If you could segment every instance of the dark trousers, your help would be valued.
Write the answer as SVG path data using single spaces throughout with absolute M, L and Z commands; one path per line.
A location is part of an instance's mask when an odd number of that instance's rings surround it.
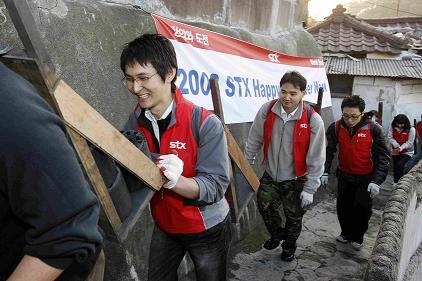
M 367 190 L 369 184 L 371 180 L 371 175 L 352 175 L 343 173 L 339 171 L 337 172 L 338 182 L 337 211 L 338 218 L 341 228 L 341 234 L 347 238 L 347 239 L 361 244 L 365 233 L 368 228 L 368 223 L 372 213 L 372 199 L 370 198 L 370 194 Z
M 393 169 L 394 179 L 394 183 L 397 183 L 404 174 L 404 167 L 406 163 L 406 162 L 412 157 L 406 154 L 401 154 L 399 155 L 394 155 L 392 156 L 393 160 Z
M 300 193 L 302 192 L 306 177 L 297 178 L 297 180 L 285 181 L 278 183 L 273 181 L 271 177 L 266 172 L 261 179 L 257 196 L 258 208 L 260 213 L 263 218 L 266 227 L 272 238 L 277 238 L 284 241 L 283 246 L 283 251 L 289 254 L 293 254 L 296 249 L 296 242 L 301 232 L 303 215 L 305 214 L 305 210 L 301 206 Z M 286 219 L 283 228 L 283 221 L 280 212 L 280 208 L 282 208 Z
M 156 226 L 153 231 L 150 249 L 148 281 L 178 281 L 177 270 L 187 251 L 194 264 L 196 276 L 196 280 L 211 281 L 225 281 L 226 277 L 227 257 L 231 240 L 230 219 L 229 214 L 224 221 L 209 229 L 201 233 L 191 234 L 173 234 L 165 233 Z

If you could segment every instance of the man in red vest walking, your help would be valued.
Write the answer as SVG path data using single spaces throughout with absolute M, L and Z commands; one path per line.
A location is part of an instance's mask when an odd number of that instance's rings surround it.
M 368 227 L 368 222 L 372 214 L 372 200 L 379 192 L 379 187 L 384 181 L 387 175 L 390 156 L 381 127 L 364 115 L 365 101 L 355 94 L 344 99 L 341 104 L 342 118 L 329 126 L 327 130 L 327 142 L 325 172 L 321 180 L 323 185 L 327 184 L 333 158 L 338 146 L 339 150 L 338 157 L 338 166 L 336 174 L 338 181 L 337 210 L 338 219 L 341 227 L 341 234 L 335 239 L 342 243 L 350 243 L 354 249 L 360 250 L 364 235 Z
M 249 162 L 253 163 L 254 159 L 260 148 L 264 147 L 265 171 L 257 195 L 258 207 L 271 238 L 264 243 L 264 249 L 271 251 L 275 250 L 283 239 L 281 259 L 288 262 L 293 260 L 296 247 L 296 242 L 301 232 L 303 216 L 305 212 L 305 207 L 313 202 L 313 196 L 320 184 L 320 178 L 323 173 L 325 158 L 325 142 L 324 125 L 320 116 L 307 104 L 303 102 L 307 83 L 305 78 L 297 71 L 288 72 L 281 78 L 279 99 L 268 102 L 260 108 L 251 127 L 245 149 L 245 155 Z M 281 204 L 286 218 L 284 222 L 279 211 Z
M 135 129 L 144 134 L 153 157 L 167 179 L 161 190 L 155 193 L 150 203 L 151 211 L 155 224 L 150 247 L 148 281 L 177 281 L 177 270 L 187 251 L 195 265 L 196 280 L 213 281 L 226 280 L 226 261 L 231 238 L 229 211 L 229 206 L 224 196 L 229 183 L 228 166 L 229 162 L 227 144 L 222 124 L 216 116 L 186 100 L 175 84 L 177 73 L 177 63 L 175 51 L 170 41 L 165 37 L 154 34 L 144 34 L 126 45 L 121 55 L 121 66 L 124 76 L 123 80 L 129 90 L 137 99 L 137 105 L 130 117 L 125 129 Z

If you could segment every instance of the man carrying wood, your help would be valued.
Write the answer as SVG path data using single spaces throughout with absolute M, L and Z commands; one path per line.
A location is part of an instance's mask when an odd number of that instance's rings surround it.
M 255 156 L 263 145 L 264 151 L 265 171 L 257 194 L 258 208 L 262 216 L 267 229 L 271 236 L 269 240 L 265 242 L 263 247 L 268 251 L 274 251 L 283 239 L 281 260 L 288 262 L 292 261 L 297 246 L 296 242 L 301 232 L 303 216 L 307 206 L 313 202 L 313 196 L 320 184 L 320 178 L 323 172 L 325 159 L 325 142 L 324 125 L 321 117 L 303 100 L 307 83 L 305 78 L 297 71 L 288 72 L 281 78 L 279 98 L 263 105 L 258 112 L 251 127 L 245 149 L 245 155 L 249 162 L 253 163 Z M 279 212 L 281 204 L 286 218 L 284 223 Z
M 137 105 L 130 117 L 125 129 L 129 130 L 134 129 L 144 133 L 150 150 L 156 163 L 168 180 L 150 201 L 151 211 L 155 224 L 150 247 L 148 280 L 177 280 L 177 269 L 187 251 L 194 263 L 197 280 L 226 280 L 226 264 L 229 245 L 231 240 L 229 206 L 224 196 L 229 183 L 229 163 L 227 145 L 222 124 L 216 116 L 186 100 L 175 84 L 177 73 L 177 62 L 174 48 L 168 39 L 159 35 L 145 34 L 126 45 L 121 55 L 121 66 L 124 76 L 123 81 L 129 90 L 137 99 Z
M 63 121 L 55 114 L 30 83 L 0 63 L 0 130 L 1 134 L 0 141 L 0 280 L 17 281 L 21 280 L 42 281 L 62 280 L 85 281 L 101 249 L 102 238 L 98 230 L 99 205 L 85 180 L 74 152 L 67 140 Z M 99 281 L 103 279 L 104 261 L 101 253 L 102 271 L 95 276 L 91 275 L 88 280 Z

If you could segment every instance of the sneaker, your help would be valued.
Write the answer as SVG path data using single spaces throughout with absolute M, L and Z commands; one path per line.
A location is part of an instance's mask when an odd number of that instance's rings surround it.
M 340 234 L 340 235 L 336 237 L 336 240 L 339 242 L 344 243 L 348 243 L 349 241 L 344 235 Z
M 351 240 L 350 245 L 357 251 L 361 250 L 362 244 L 363 243 L 359 243 L 352 241 Z
M 294 253 L 289 253 L 283 252 L 281 255 L 281 260 L 286 261 L 284 262 L 289 262 L 293 261 L 295 257 Z
M 263 248 L 266 250 L 270 251 L 274 250 L 279 247 L 280 243 L 280 240 L 275 238 L 271 238 L 269 239 L 264 243 Z

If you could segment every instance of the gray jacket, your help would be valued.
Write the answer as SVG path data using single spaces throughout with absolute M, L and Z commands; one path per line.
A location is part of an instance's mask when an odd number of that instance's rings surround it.
M 300 104 L 297 110 L 290 120 L 284 122 L 282 118 L 281 104 L 278 100 L 273 106 L 271 110 L 276 116 L 268 151 L 268 156 L 265 165 L 265 170 L 272 178 L 276 182 L 291 180 L 295 178 L 293 153 L 293 135 L 295 123 L 302 116 L 302 104 Z M 319 114 L 315 113 L 310 118 L 311 135 L 309 149 L 306 158 L 306 163 L 308 168 L 307 179 L 304 186 L 304 191 L 314 194 L 320 185 L 320 178 L 324 172 L 325 154 L 326 145 L 325 140 L 325 130 L 323 121 Z M 251 163 L 263 146 L 264 140 L 264 123 L 267 117 L 268 109 L 270 102 L 267 102 L 260 108 L 250 129 L 248 139 L 245 146 L 245 157 Z

